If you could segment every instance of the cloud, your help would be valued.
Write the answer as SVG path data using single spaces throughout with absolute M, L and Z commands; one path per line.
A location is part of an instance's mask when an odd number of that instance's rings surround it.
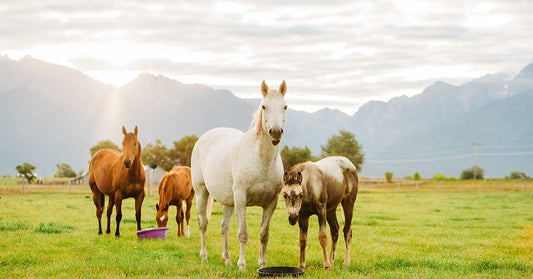
M 327 106 L 353 112 L 363 103 L 359 100 L 378 99 L 401 94 L 416 94 L 437 80 L 460 83 L 484 74 L 510 70 L 516 71 L 533 60 L 533 37 L 529 35 L 533 27 L 533 5 L 528 1 L 434 1 L 430 2 L 418 1 L 255 1 L 81 1 L 48 0 L 0 3 L 0 46 L 0 53 L 15 56 L 31 55 L 47 61 L 73 67 L 101 80 L 119 85 L 138 73 L 147 72 L 165 75 L 183 82 L 204 83 L 212 87 L 228 89 L 241 97 L 255 97 L 257 83 L 264 79 L 275 82 L 287 80 L 295 105 L 311 107 L 314 100 L 308 96 L 324 94 L 344 101 L 317 99 L 313 107 Z

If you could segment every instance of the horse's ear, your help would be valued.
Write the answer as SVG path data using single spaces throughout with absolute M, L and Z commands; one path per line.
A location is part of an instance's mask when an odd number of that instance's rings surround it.
M 137 124 L 134 129 L 134 133 L 137 137 L 138 131 L 138 129 Z
M 159 206 L 156 202 L 155 208 L 156 206 L 156 210 L 160 211 L 159 210 Z
M 265 98 L 268 93 L 269 88 L 268 87 L 264 79 L 261 85 L 261 91 L 263 96 L 264 96 Z
M 297 177 L 298 184 L 301 184 L 303 179 L 302 173 L 299 171 L 298 170 Z
M 123 135 L 127 135 L 127 131 L 125 127 L 123 125 L 122 130 Z
M 287 90 L 287 88 L 285 80 L 283 80 L 281 85 L 280 86 L 279 91 L 280 89 L 280 93 L 283 95 L 281 96 L 284 96 Z

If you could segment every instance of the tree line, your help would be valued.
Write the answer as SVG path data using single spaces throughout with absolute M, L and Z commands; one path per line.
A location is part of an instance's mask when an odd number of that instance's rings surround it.
M 338 135 L 332 135 L 328 140 L 326 144 L 321 146 L 321 150 L 320 157 L 313 156 L 309 148 L 306 145 L 304 148 L 283 146 L 280 153 L 285 170 L 298 163 L 309 161 L 315 161 L 321 158 L 338 155 L 344 156 L 354 163 L 358 171 L 360 171 L 364 161 L 364 154 L 361 146 L 357 141 L 354 134 L 344 130 L 341 130 Z M 172 147 L 165 146 L 159 138 L 153 143 L 147 143 L 142 150 L 141 157 L 143 164 L 154 168 L 159 167 L 167 171 L 178 165 L 186 166 L 190 166 L 192 150 L 199 137 L 195 135 L 188 135 L 173 143 Z M 25 178 L 30 183 L 37 178 L 34 173 L 36 167 L 28 163 L 25 163 L 16 167 L 20 176 Z M 100 141 L 91 147 L 89 151 L 91 158 L 98 150 L 105 149 L 112 149 L 121 151 L 119 146 L 108 139 Z M 72 170 L 71 166 L 65 163 L 56 164 L 57 170 L 53 177 L 75 177 L 76 173 Z M 80 176 L 84 171 L 83 170 L 79 172 Z

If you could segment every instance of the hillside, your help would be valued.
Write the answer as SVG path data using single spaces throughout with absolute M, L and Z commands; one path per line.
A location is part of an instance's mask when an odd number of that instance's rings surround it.
M 246 130 L 260 101 L 240 99 L 227 90 L 215 90 L 206 86 L 186 84 L 159 75 L 142 74 L 123 87 L 117 88 L 102 83 L 72 69 L 48 63 L 29 57 L 17 61 L 0 57 L 0 174 L 15 173 L 15 166 L 27 161 L 37 166 L 37 172 L 45 177 L 53 175 L 57 163 L 68 163 L 77 171 L 87 168 L 90 147 L 100 140 L 109 139 L 120 144 L 122 124 L 131 130 L 135 124 L 139 126 L 141 145 L 160 139 L 168 146 L 185 135 L 200 134 L 214 127 L 225 126 Z M 386 102 L 371 101 L 364 105 L 352 117 L 336 110 L 325 109 L 312 113 L 288 110 L 286 132 L 281 144 L 291 146 L 308 146 L 316 156 L 330 136 L 342 129 L 351 130 L 362 145 L 367 159 L 363 166 L 362 176 L 383 176 L 384 171 L 393 171 L 398 178 L 418 171 L 428 177 L 439 171 L 447 176 L 459 176 L 458 171 L 473 165 L 473 157 L 465 154 L 473 153 L 472 141 L 479 142 L 484 153 L 532 153 L 533 132 L 530 96 L 527 92 L 533 91 L 533 64 L 529 64 L 515 78 L 499 74 L 484 76 L 459 86 L 438 82 L 428 87 L 420 95 L 398 97 Z M 503 176 L 513 170 L 521 170 L 533 176 L 533 154 L 504 156 L 484 155 L 479 157 L 480 166 L 487 169 L 486 176 Z M 523 145 L 517 152 L 512 147 L 489 152 L 489 146 L 508 146 Z M 447 157 L 462 156 L 453 161 Z

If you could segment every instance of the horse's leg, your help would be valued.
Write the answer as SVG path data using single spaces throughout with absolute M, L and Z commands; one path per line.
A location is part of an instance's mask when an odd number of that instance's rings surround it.
M 190 220 L 190 211 L 192 206 L 192 202 L 194 197 L 194 195 L 190 194 L 186 201 L 186 212 L 185 214 L 187 226 L 186 232 L 185 234 L 186 238 L 189 238 L 190 236 L 189 224 Z
M 109 196 L 108 204 L 106 212 L 107 216 L 107 225 L 106 234 L 108 234 L 111 232 L 110 227 L 110 221 L 113 210 L 113 208 L 115 204 L 115 198 L 114 194 L 113 194 Z
M 240 246 L 240 253 L 238 263 L 240 270 L 245 271 L 246 269 L 245 250 L 246 244 L 248 240 L 248 236 L 246 220 L 246 208 L 247 200 L 245 192 L 240 190 L 234 192 L 234 201 L 238 224 L 238 238 Z
M 300 258 L 299 267 L 304 269 L 306 268 L 305 257 L 305 253 L 307 238 L 308 227 L 309 217 L 311 216 L 304 216 L 300 215 L 298 221 L 299 226 L 300 230 L 299 238 L 300 248 Z
M 322 204 L 318 210 L 319 231 L 318 238 L 323 251 L 324 265 L 323 263 L 324 269 L 328 269 L 332 266 L 331 265 L 329 258 L 327 255 L 327 243 L 326 222 L 326 204 Z
M 348 198 L 344 200 L 343 199 L 342 206 L 344 210 L 345 218 L 345 222 L 344 229 L 343 229 L 346 248 L 345 258 L 344 262 L 345 266 L 350 264 L 350 246 L 352 238 L 352 234 L 351 223 L 353 216 L 354 200 Z
M 141 211 L 142 205 L 145 195 L 144 191 L 145 190 L 141 191 L 135 200 L 136 221 L 137 225 L 137 229 L 138 231 L 141 230 Z
M 98 225 L 99 229 L 98 234 L 102 234 L 101 221 L 102 214 L 103 212 L 103 208 L 105 200 L 104 198 L 104 194 L 100 192 L 95 183 L 90 186 L 93 193 L 93 201 L 95 205 L 96 209 L 96 214 L 98 222 Z
M 329 225 L 332 241 L 330 252 L 330 261 L 333 266 L 334 262 L 336 246 L 339 234 L 339 225 L 337 220 L 336 209 L 331 209 L 333 210 L 327 211 L 327 221 Z
M 209 194 L 204 184 L 201 185 L 198 185 L 198 188 L 194 190 L 196 190 L 196 200 L 198 212 L 198 221 L 201 239 L 201 247 L 200 256 L 202 260 L 207 260 L 206 239 L 206 233 L 208 222 L 206 211 L 207 209 L 207 201 L 209 197 Z
M 122 217 L 122 208 L 121 210 L 122 202 L 122 196 L 119 191 L 115 195 L 116 216 L 116 230 L 115 235 L 116 237 L 120 236 L 120 232 L 119 230 L 120 224 Z
M 183 213 L 182 202 L 183 201 L 179 200 L 176 206 L 177 208 L 176 220 L 178 229 L 178 237 L 180 237 L 184 235 L 183 228 Z
M 258 260 L 258 264 L 260 268 L 266 267 L 266 256 L 267 246 L 269 238 L 269 227 L 272 215 L 277 205 L 278 200 L 276 195 L 276 198 L 267 206 L 263 208 L 262 215 L 261 228 L 260 237 L 261 247 L 260 252 L 260 256 Z
M 225 264 L 230 265 L 231 263 L 229 250 L 228 237 L 228 233 L 231 221 L 231 217 L 232 217 L 234 211 L 234 207 L 229 207 L 224 205 L 223 208 L 223 213 L 222 218 L 220 224 L 220 228 L 222 240 L 222 258 Z

